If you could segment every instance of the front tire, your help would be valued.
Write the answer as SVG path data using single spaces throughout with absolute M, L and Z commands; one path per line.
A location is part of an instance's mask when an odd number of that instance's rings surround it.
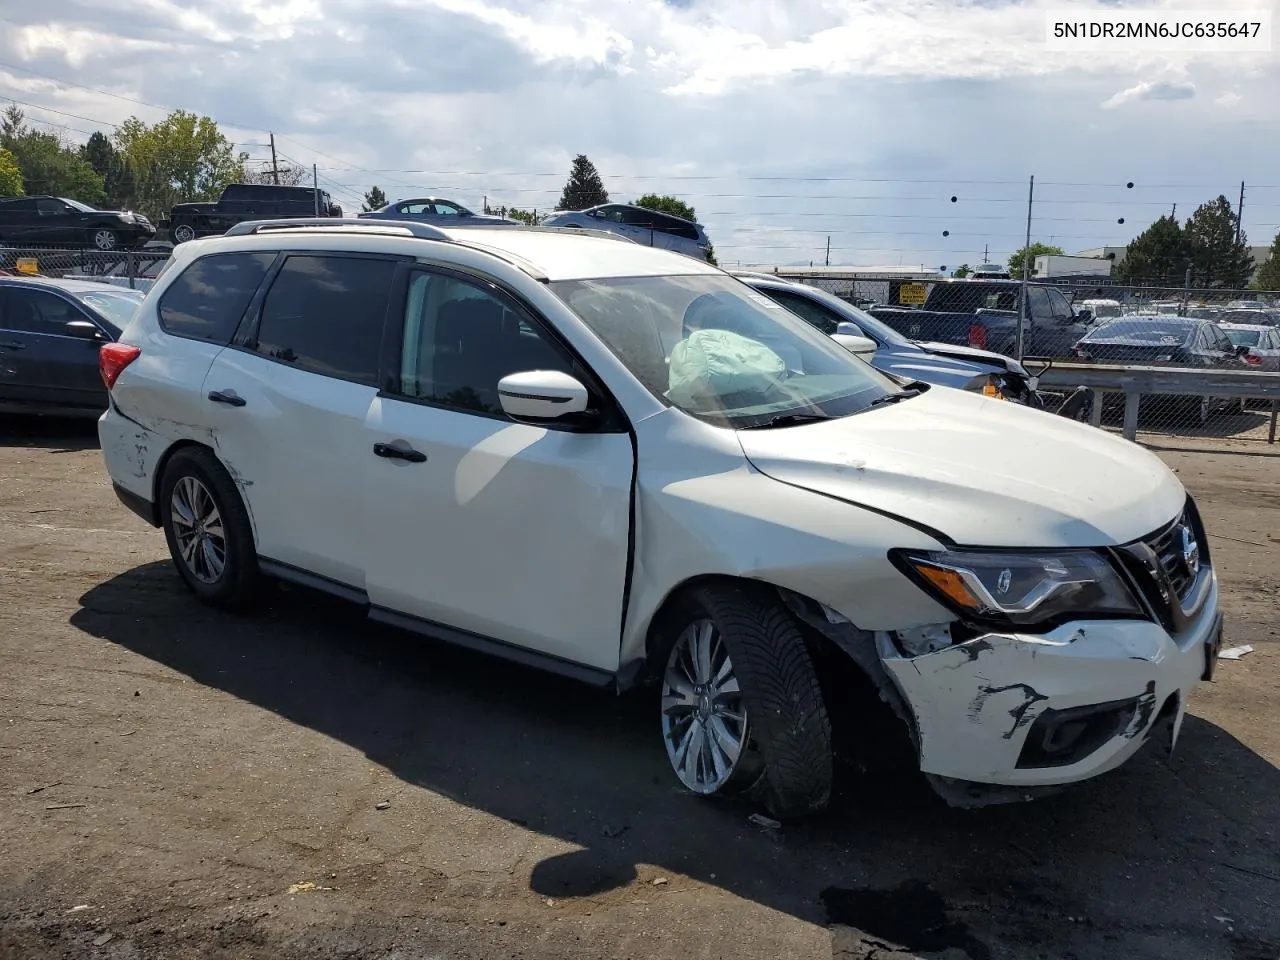
M 169 461 L 163 475 L 159 492 L 161 520 L 173 562 L 183 580 L 198 598 L 209 605 L 231 609 L 244 609 L 256 598 L 262 579 L 258 564 L 251 524 L 238 490 L 228 473 L 210 450 L 193 447 L 177 451 Z
M 791 820 L 821 811 L 830 802 L 833 773 L 831 726 L 814 666 L 798 624 L 784 605 L 763 586 L 736 585 L 700 588 L 684 600 L 669 621 L 668 640 L 660 650 L 662 676 L 661 727 L 668 758 L 678 779 L 687 789 L 704 796 L 720 796 L 747 791 L 762 801 L 773 817 Z
M 175 246 L 182 243 L 190 242 L 196 238 L 196 233 L 194 227 L 189 224 L 182 223 L 176 226 L 171 229 L 171 241 Z

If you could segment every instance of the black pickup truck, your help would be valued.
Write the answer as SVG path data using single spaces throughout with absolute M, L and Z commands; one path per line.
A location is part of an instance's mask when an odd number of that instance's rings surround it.
M 873 307 L 868 312 L 911 340 L 970 346 L 1013 356 L 1016 348 L 1016 333 L 1021 311 L 1021 283 L 1013 280 L 948 279 L 934 283 L 922 308 L 896 307 Z M 1092 318 L 1088 311 L 1076 312 L 1061 291 L 1051 285 L 1033 284 L 1028 287 L 1028 316 L 1024 332 L 1023 354 L 1028 357 L 1069 357 L 1076 341 L 1085 334 Z
M 204 236 L 224 234 L 231 226 L 245 221 L 267 219 L 326 217 L 342 217 L 342 208 L 334 203 L 327 192 L 310 187 L 261 184 L 232 184 L 225 187 L 219 201 L 176 204 L 171 210 L 168 227 L 171 241 L 176 245 Z

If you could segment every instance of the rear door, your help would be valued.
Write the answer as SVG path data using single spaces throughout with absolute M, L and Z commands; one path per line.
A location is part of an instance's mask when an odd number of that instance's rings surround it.
M 109 334 L 102 330 L 102 341 L 69 335 L 67 324 L 73 321 L 97 322 L 85 312 L 56 293 L 19 285 L 0 287 L 3 304 L 0 315 L 0 374 L 8 400 L 71 409 L 105 408 L 106 394 L 98 369 L 98 349 Z
M 205 412 L 221 460 L 240 486 L 253 518 L 261 557 L 315 574 L 350 587 L 363 588 L 364 498 L 360 474 L 370 454 L 363 427 L 377 391 L 379 352 L 397 258 L 328 252 L 287 254 L 269 279 L 232 344 L 217 356 L 203 381 Z

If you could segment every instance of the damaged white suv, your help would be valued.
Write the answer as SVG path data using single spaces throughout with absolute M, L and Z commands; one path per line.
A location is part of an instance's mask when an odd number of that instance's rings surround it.
M 227 236 L 183 244 L 120 339 L 100 353 L 111 404 L 99 423 L 103 455 L 119 498 L 166 535 L 178 573 L 203 601 L 239 608 L 271 577 L 310 585 L 362 604 L 375 619 L 622 690 L 651 682 L 655 723 L 677 779 L 699 795 L 749 791 L 779 817 L 804 816 L 828 803 L 833 775 L 831 714 L 852 692 L 831 682 L 833 659 L 863 669 L 905 723 L 922 769 L 950 800 L 1082 780 L 1122 764 L 1157 727 L 1175 739 L 1190 689 L 1210 672 L 1221 633 L 1217 583 L 1201 519 L 1179 480 L 1150 452 L 1092 427 L 974 394 L 885 376 L 767 298 L 708 264 L 618 239 L 537 228 L 438 228 L 421 224 L 298 220 L 237 225 Z

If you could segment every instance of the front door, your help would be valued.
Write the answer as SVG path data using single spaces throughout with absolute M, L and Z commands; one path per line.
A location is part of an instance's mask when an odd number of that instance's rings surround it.
M 98 351 L 103 341 L 70 335 L 67 324 L 73 321 L 94 321 L 83 311 L 59 295 L 46 291 L 17 285 L 0 288 L 0 391 L 7 400 L 74 409 L 106 408 L 106 395 L 98 367 Z
M 590 383 L 590 377 L 540 323 L 488 283 L 441 272 L 414 270 L 408 278 L 401 337 L 396 337 L 391 382 L 371 408 L 362 452 L 367 524 L 367 591 L 374 605 L 601 670 L 616 670 L 627 566 L 634 457 L 630 437 L 621 428 L 581 433 L 514 423 L 501 412 L 496 385 L 504 375 L 524 370 L 561 370 Z
M 364 492 L 359 474 L 364 462 L 363 424 L 375 396 L 383 326 L 398 261 L 391 258 L 321 253 L 288 255 L 267 288 L 257 316 L 251 318 L 239 344 L 220 351 L 204 379 L 200 395 L 219 457 L 241 490 L 253 518 L 259 555 L 358 589 L 363 585 Z

